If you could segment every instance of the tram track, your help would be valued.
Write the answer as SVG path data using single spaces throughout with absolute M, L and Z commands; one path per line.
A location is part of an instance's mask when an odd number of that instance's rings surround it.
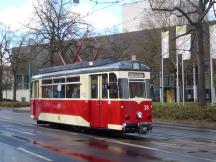
M 165 154 L 169 157 L 178 157 L 184 159 L 179 161 L 186 161 L 190 158 L 190 161 L 216 161 L 213 155 L 215 155 L 216 151 L 214 148 L 216 144 L 214 139 L 210 138 L 214 136 L 214 132 L 209 136 L 205 138 L 197 138 L 197 134 L 203 137 L 207 132 L 202 132 L 191 130 L 174 129 L 170 128 L 155 127 L 152 133 L 146 135 L 130 134 L 123 134 L 100 131 L 97 130 L 92 132 L 84 133 L 76 132 L 72 131 L 71 127 L 64 127 L 58 126 L 54 127 L 47 125 L 36 125 L 33 121 L 29 120 L 29 116 L 27 113 L 18 115 L 16 112 L 8 112 L 9 118 L 7 118 L 7 115 L 0 115 L 0 121 L 5 124 L 1 124 L 1 131 L 0 135 L 5 138 L 5 136 L 10 136 L 7 138 L 12 138 L 17 141 L 21 141 L 26 143 L 26 145 L 31 145 L 35 141 L 42 144 L 36 146 L 46 149 L 49 145 L 53 147 L 53 149 L 67 148 L 66 157 L 71 152 L 67 149 L 73 147 L 84 147 L 86 146 L 94 148 L 94 150 L 102 150 L 122 155 L 123 154 L 131 154 L 131 150 L 138 149 L 139 155 L 144 158 L 144 154 L 140 152 L 147 151 L 154 152 L 153 154 L 163 157 L 163 154 Z M 64 145 L 54 142 L 55 140 L 61 141 Z M 23 149 L 33 152 L 29 147 Z M 40 151 L 35 153 L 40 155 Z M 156 162 L 161 160 L 156 158 Z M 4 143 L 4 140 L 0 141 Z M 195 148 L 191 147 L 194 146 Z

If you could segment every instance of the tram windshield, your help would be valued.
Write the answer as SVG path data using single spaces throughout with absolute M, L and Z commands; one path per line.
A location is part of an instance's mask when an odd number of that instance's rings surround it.
M 131 81 L 129 82 L 130 98 L 146 98 L 146 89 L 145 82 L 143 81 Z
M 118 80 L 119 90 L 119 97 L 124 99 L 133 98 L 150 98 L 150 89 L 149 80 L 135 80 L 137 79 L 129 80 L 129 82 L 127 78 L 121 78 Z

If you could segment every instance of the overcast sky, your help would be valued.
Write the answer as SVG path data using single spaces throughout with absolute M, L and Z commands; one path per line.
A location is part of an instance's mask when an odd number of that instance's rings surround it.
M 75 6 L 74 10 L 79 13 L 85 15 L 90 12 L 89 16 L 87 16 L 85 20 L 87 21 L 95 27 L 98 31 L 102 31 L 106 29 L 107 28 L 112 28 L 113 26 L 121 23 L 121 4 L 124 3 L 133 1 L 131 0 L 124 0 L 122 3 L 118 4 L 100 4 L 96 5 L 95 3 L 91 2 L 88 0 L 80 0 L 80 4 Z M 31 19 L 31 17 L 33 9 L 32 4 L 32 0 L 0 0 L 1 3 L 0 8 L 0 22 L 2 22 L 5 24 L 10 25 L 12 29 L 18 29 L 22 28 L 22 24 L 24 24 L 28 23 Z M 110 0 L 103 0 L 106 1 L 112 1 Z

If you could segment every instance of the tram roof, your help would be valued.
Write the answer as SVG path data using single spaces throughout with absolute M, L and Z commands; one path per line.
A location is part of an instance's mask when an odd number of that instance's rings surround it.
M 95 61 L 78 62 L 73 64 L 72 64 L 61 66 L 52 67 L 41 69 L 33 76 L 33 79 L 47 77 L 71 74 L 91 73 L 99 72 L 112 71 L 150 71 L 150 68 L 147 66 L 143 64 L 142 64 L 138 61 L 134 61 L 130 60 L 126 61 L 122 61 L 114 59 L 99 59 Z M 134 67 L 135 65 L 136 63 L 136 67 Z M 138 64 L 138 68 L 137 66 Z

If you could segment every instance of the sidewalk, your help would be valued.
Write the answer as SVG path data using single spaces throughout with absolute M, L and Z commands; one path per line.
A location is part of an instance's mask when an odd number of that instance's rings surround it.
M 18 110 L 23 111 L 30 111 L 30 107 L 21 107 L 20 108 L 16 108 L 12 109 L 15 110 L 20 111 Z
M 30 111 L 30 107 L 20 107 L 16 108 L 10 107 L 0 107 L 0 109 L 5 109 L 17 111 Z
M 216 122 L 212 122 L 195 120 L 173 120 L 159 119 L 155 118 L 157 119 L 153 119 L 153 126 L 156 125 L 154 126 L 161 127 L 181 127 L 196 128 L 207 129 L 211 129 L 216 130 Z

